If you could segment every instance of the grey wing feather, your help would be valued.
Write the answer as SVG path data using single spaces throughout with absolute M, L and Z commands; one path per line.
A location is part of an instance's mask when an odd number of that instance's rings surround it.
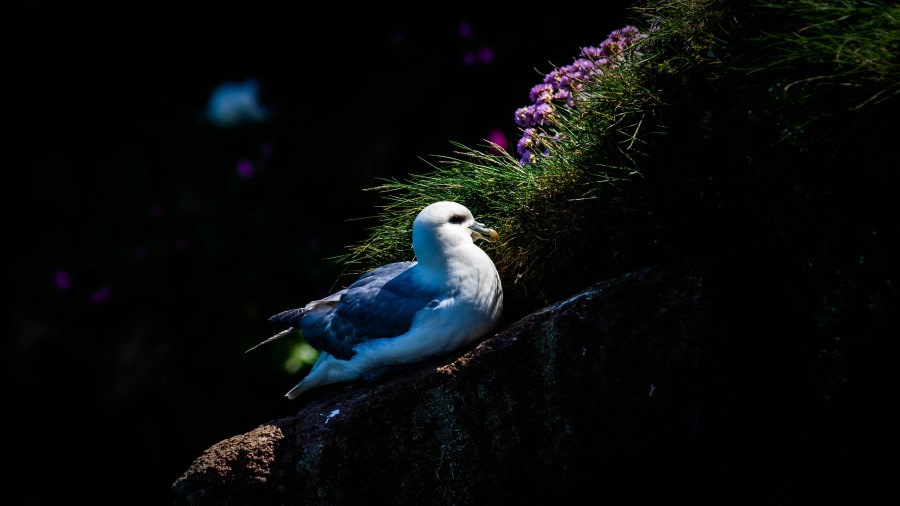
M 294 327 L 290 327 L 253 346 L 245 351 L 245 353 L 248 353 L 263 345 L 278 339 L 290 333 L 296 329 Z
M 416 313 L 428 306 L 437 294 L 435 290 L 423 287 L 414 282 L 412 268 L 416 262 L 403 262 L 382 267 L 365 276 L 348 288 L 331 320 L 329 331 L 325 333 L 332 339 L 341 340 L 351 347 L 364 340 L 395 337 L 408 332 Z
M 287 310 L 270 317 L 269 320 L 274 322 L 283 323 L 290 325 L 293 327 L 299 327 L 303 316 L 309 311 L 305 308 L 299 308 Z
M 368 339 L 395 337 L 408 331 L 417 312 L 429 305 L 436 295 L 436 291 L 420 287 L 413 281 L 411 269 L 417 262 L 397 262 L 380 267 L 363 275 L 347 288 L 320 300 L 311 302 L 302 308 L 287 310 L 272 316 L 270 320 L 287 324 L 291 327 L 255 346 L 251 350 L 285 335 L 296 328 L 300 329 L 305 340 L 312 346 L 337 358 L 348 360 L 353 356 L 353 345 Z
M 403 334 L 410 328 L 414 315 L 429 304 L 436 294 L 413 283 L 411 267 L 415 266 L 417 262 L 401 262 L 386 265 L 363 275 L 346 290 L 335 310 L 325 314 L 308 314 L 303 318 L 302 327 L 304 337 L 312 346 L 330 353 L 335 357 L 349 360 L 353 355 L 353 345 L 369 339 L 388 338 Z
M 268 319 L 271 321 L 288 324 L 290 327 L 257 344 L 244 352 L 247 353 L 265 344 L 269 343 L 282 337 L 301 327 L 303 319 L 309 312 L 330 312 L 336 307 L 339 302 L 340 298 L 347 290 L 342 290 L 325 298 L 311 302 L 302 308 L 290 309 L 277 314 Z

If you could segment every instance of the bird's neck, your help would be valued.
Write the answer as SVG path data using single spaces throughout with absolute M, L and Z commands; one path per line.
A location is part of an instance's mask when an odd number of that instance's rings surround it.
M 473 267 L 481 265 L 493 265 L 485 261 L 486 253 L 473 244 L 464 244 L 443 250 L 442 254 L 428 254 L 424 255 L 425 260 L 419 259 L 418 263 L 425 281 L 432 285 L 453 286 L 459 282 L 461 272 L 470 271 Z

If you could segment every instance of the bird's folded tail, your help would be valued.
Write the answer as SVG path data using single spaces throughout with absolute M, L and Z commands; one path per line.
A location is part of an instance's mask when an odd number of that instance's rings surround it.
M 257 344 L 245 351 L 246 354 L 265 344 L 269 343 L 282 337 L 297 329 L 290 327 L 280 332 Z
M 279 313 L 269 318 L 270 321 L 287 324 L 293 327 L 299 328 L 304 315 L 314 308 L 319 301 L 317 301 L 302 308 L 291 309 Z

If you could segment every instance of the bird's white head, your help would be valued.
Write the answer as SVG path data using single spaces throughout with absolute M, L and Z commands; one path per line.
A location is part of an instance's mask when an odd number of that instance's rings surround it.
M 414 222 L 412 238 L 413 248 L 420 262 L 426 258 L 441 258 L 446 256 L 446 252 L 456 247 L 474 243 L 474 239 L 484 239 L 491 242 L 499 240 L 499 234 L 495 231 L 476 221 L 471 212 L 464 206 L 456 202 L 442 201 L 431 204 L 424 208 L 417 216 Z

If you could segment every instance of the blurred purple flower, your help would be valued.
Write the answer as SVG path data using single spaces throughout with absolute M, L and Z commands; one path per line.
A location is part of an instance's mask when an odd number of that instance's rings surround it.
M 187 240 L 183 239 L 179 239 L 175 241 L 175 247 L 176 251 L 181 252 L 185 252 L 188 248 L 188 244 Z
M 71 278 L 69 274 L 65 271 L 61 270 L 56 270 L 53 275 L 54 281 L 55 286 L 58 291 L 64 292 L 69 290 L 71 286 Z
M 494 58 L 494 54 L 493 49 L 485 45 L 476 52 L 471 51 L 467 51 L 462 54 L 461 60 L 464 65 L 468 66 L 472 66 L 476 64 L 489 64 L 493 62 Z
M 494 128 L 489 131 L 487 136 L 487 140 L 495 145 L 500 148 L 499 151 L 496 147 L 492 146 L 491 149 L 493 152 L 497 153 L 501 150 L 505 151 L 508 147 L 508 141 L 506 136 L 503 131 L 497 128 Z
M 145 245 L 140 245 L 134 248 L 134 252 L 135 258 L 139 260 L 145 258 L 149 252 L 149 248 Z
M 90 295 L 88 300 L 90 304 L 94 304 L 96 305 L 103 304 L 107 302 L 111 294 L 111 288 L 108 286 L 103 286 L 95 291 Z
M 483 64 L 489 64 L 493 62 L 494 58 L 494 53 L 493 49 L 487 46 L 483 46 L 485 47 L 480 48 L 478 52 L 478 60 Z
M 149 213 L 150 216 L 154 218 L 159 218 L 165 215 L 165 208 L 162 204 L 156 203 L 151 206 Z
M 473 37 L 473 28 L 470 22 L 464 20 L 459 22 L 458 29 L 458 33 L 460 38 L 464 40 L 471 40 Z
M 245 180 L 250 178 L 254 175 L 255 171 L 255 165 L 249 159 L 241 158 L 237 163 L 236 169 L 238 174 L 240 178 Z

